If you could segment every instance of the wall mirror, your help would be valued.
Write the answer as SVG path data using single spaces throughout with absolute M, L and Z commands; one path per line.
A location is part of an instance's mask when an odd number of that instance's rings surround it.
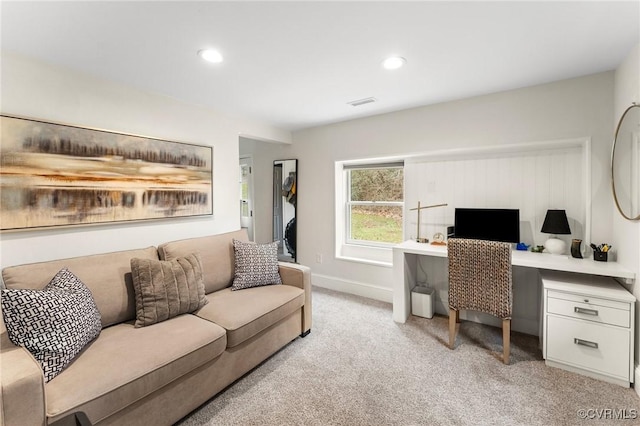
M 612 187 L 615 203 L 619 211 L 628 220 L 640 220 L 640 214 L 640 105 L 633 103 L 622 115 L 617 127 L 613 144 L 611 158 Z
M 289 159 L 287 160 L 278 160 L 274 161 L 273 175 L 273 241 L 278 242 L 278 257 L 280 261 L 296 262 L 296 213 L 298 180 L 297 159 Z

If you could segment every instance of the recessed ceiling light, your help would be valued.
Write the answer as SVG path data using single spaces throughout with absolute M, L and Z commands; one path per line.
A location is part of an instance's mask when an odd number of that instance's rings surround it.
M 198 55 L 204 60 L 211 63 L 219 63 L 223 62 L 223 58 L 222 54 L 218 51 L 214 49 L 203 49 L 198 51 Z
M 397 56 L 393 56 L 386 59 L 382 62 L 382 66 L 386 69 L 393 70 L 393 69 L 397 69 L 401 67 L 406 63 L 406 59 L 402 57 Z

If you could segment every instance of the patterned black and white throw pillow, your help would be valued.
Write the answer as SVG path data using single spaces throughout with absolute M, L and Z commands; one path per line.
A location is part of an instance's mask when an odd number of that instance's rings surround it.
M 235 273 L 232 285 L 230 290 L 237 290 L 260 286 L 278 284 L 282 284 L 281 278 L 279 272 L 277 253 L 277 242 L 262 244 L 258 244 L 250 242 L 244 242 L 234 239 L 233 243 L 235 258 Z
M 66 268 L 58 272 L 43 290 L 25 289 L 2 289 L 1 303 L 3 315 L 9 338 L 16 345 L 25 347 L 41 365 L 47 383 L 63 370 L 84 347 L 101 332 L 101 317 L 90 291 L 85 284 Z

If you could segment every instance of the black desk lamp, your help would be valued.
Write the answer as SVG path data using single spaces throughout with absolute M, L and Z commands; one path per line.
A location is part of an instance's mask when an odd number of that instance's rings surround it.
M 552 234 L 548 240 L 544 244 L 545 249 L 550 253 L 559 255 L 565 253 L 566 249 L 566 244 L 564 241 L 554 237 L 554 235 L 562 235 L 571 234 L 570 227 L 567 218 L 565 210 L 550 210 L 548 210 L 541 230 L 542 233 Z

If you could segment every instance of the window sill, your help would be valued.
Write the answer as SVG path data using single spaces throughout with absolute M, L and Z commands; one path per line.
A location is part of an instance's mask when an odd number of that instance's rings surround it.
M 336 259 L 351 262 L 365 264 L 382 267 L 390 268 L 394 265 L 389 262 L 379 261 L 367 259 L 353 257 L 341 256 L 336 256 Z
M 384 267 L 391 267 L 393 262 L 393 252 L 391 247 L 379 247 L 363 245 L 349 244 L 343 244 L 336 253 L 336 259 L 372 265 Z

